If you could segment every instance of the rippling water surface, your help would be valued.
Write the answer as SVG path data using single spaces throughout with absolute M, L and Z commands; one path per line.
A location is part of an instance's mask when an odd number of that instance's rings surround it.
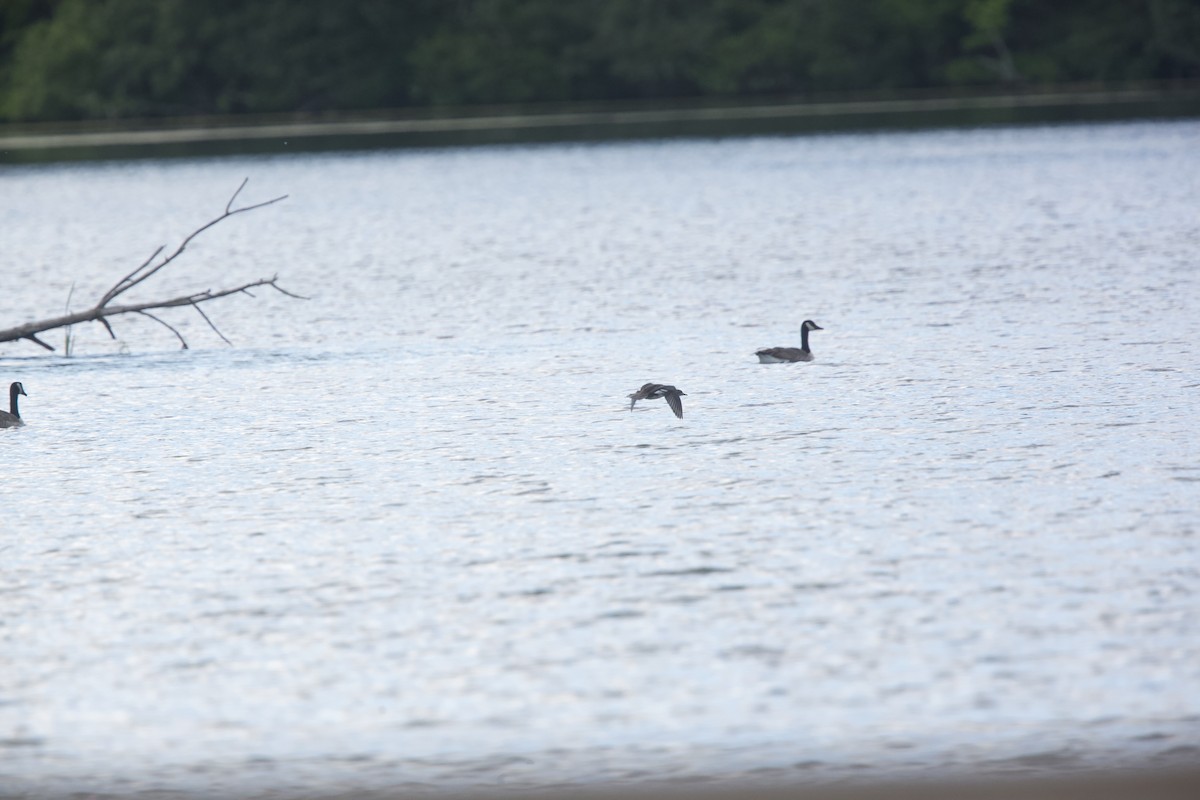
M 25 429 L 0 431 L 0 789 L 482 786 L 664 778 L 796 781 L 1186 762 L 1200 754 L 1200 471 L 1197 404 L 1200 327 L 1200 123 L 1180 123 L 0 168 L 0 328 L 37 318 L 85 306 L 143 258 L 217 214 L 245 175 L 247 202 L 288 192 L 288 201 L 217 225 L 139 296 L 146 299 L 278 274 L 306 303 L 267 291 L 206 307 L 234 346 L 224 345 L 195 312 L 163 312 L 193 349 L 147 318 L 116 321 L 116 343 L 99 326 L 76 327 L 76 356 L 62 359 L 27 343 L 0 345 L 0 379 L 23 381 Z M 797 344 L 803 319 L 817 320 L 814 364 L 758 365 L 756 348 Z M 626 395 L 649 380 L 687 391 L 681 421 L 658 399 L 628 410 Z

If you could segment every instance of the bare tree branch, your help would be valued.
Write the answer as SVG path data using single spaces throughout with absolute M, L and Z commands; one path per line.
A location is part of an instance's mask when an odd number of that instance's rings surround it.
M 37 336 L 31 333 L 19 338 L 25 338 L 30 340 L 44 348 L 51 351 L 55 351 L 55 348 L 37 337 Z
M 229 217 L 267 206 L 286 199 L 287 194 L 263 202 L 235 209 L 231 207 L 248 181 L 246 177 L 226 205 L 223 213 L 189 234 L 171 254 L 163 258 L 161 262 L 153 266 L 149 266 L 162 252 L 165 246 L 160 246 L 143 264 L 123 278 L 101 298 L 98 307 L 103 307 L 120 295 L 151 277 L 181 255 L 190 243 L 200 234 Z
M 269 285 L 281 293 L 289 297 L 296 299 L 307 300 L 311 299 L 310 297 L 299 295 L 286 290 L 279 286 L 276 282 L 278 280 L 278 276 L 276 275 L 265 285 Z
M 24 338 L 34 340 L 51 351 L 55 348 L 36 339 L 35 334 L 69 325 L 92 321 L 105 322 L 105 318 L 131 313 L 137 313 L 152 309 L 160 309 L 196 305 L 262 286 L 269 286 L 291 297 L 300 297 L 276 285 L 277 278 L 257 280 L 238 286 L 218 291 L 207 290 L 166 300 L 162 300 L 126 305 L 97 307 L 51 319 L 34 322 L 6 330 L 0 331 L 0 342 L 11 341 Z
M 0 330 L 0 343 L 27 339 L 53 352 L 55 348 L 37 337 L 39 333 L 84 322 L 95 321 L 103 325 L 113 339 L 117 338 L 108 318 L 134 312 L 150 318 L 172 331 L 179 339 L 184 349 L 188 349 L 188 344 L 178 330 L 148 311 L 185 306 L 192 306 L 225 343 L 231 343 L 202 310 L 200 304 L 240 293 L 255 297 L 249 290 L 258 287 L 270 287 L 289 297 L 297 299 L 310 299 L 284 289 L 278 285 L 278 275 L 253 281 L 218 291 L 206 290 L 165 300 L 121 305 L 110 305 L 113 301 L 131 289 L 143 283 L 179 257 L 197 236 L 227 218 L 277 203 L 288 196 L 283 195 L 260 203 L 234 208 L 233 204 L 249 180 L 245 179 L 231 197 L 221 214 L 190 233 L 173 252 L 156 262 L 166 247 L 161 245 L 140 265 L 123 277 L 106 292 L 95 306 L 89 309 L 49 319 L 32 322 L 5 330 Z
M 226 215 L 231 214 L 230 210 L 234 201 L 235 201 L 238 195 L 248 182 L 248 178 L 247 176 L 235 191 L 226 205 L 225 210 Z
M 192 303 L 193 307 L 209 326 L 223 341 L 232 346 L 232 342 L 227 338 L 224 335 L 204 312 L 198 304 Z
M 147 317 L 157 322 L 166 327 L 174 333 L 181 342 L 181 349 L 189 349 L 187 342 L 178 330 L 158 317 L 143 310 L 138 310 L 137 313 Z
M 152 261 L 165 249 L 165 245 L 160 245 L 140 266 L 125 276 L 102 297 L 98 305 L 103 306 L 119 293 L 139 282 L 132 280 L 138 273 L 147 268 Z

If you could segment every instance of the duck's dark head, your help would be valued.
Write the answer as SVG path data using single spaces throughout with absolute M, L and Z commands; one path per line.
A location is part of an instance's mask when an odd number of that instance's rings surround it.
M 802 325 L 803 330 L 807 331 L 820 330 L 824 329 L 811 320 L 805 320 Z

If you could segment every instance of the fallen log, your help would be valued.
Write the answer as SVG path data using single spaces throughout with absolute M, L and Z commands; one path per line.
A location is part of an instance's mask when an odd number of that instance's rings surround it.
M 245 178 L 226 205 L 223 213 L 190 233 L 171 254 L 162 256 L 165 245 L 159 247 L 138 267 L 123 277 L 99 299 L 96 305 L 88 309 L 48 319 L 36 321 L 0 331 L 0 343 L 25 339 L 53 352 L 55 348 L 38 337 L 40 333 L 85 322 L 100 322 L 113 339 L 117 338 L 109 318 L 131 313 L 148 317 L 172 331 L 179 340 L 183 349 L 188 349 L 188 343 L 176 328 L 150 312 L 154 310 L 191 306 L 223 341 L 230 342 L 201 308 L 201 304 L 234 294 L 243 293 L 253 297 L 252 288 L 268 287 L 297 299 L 309 299 L 283 289 L 278 283 L 278 276 L 263 278 L 233 287 L 219 290 L 205 290 L 164 300 L 128 304 L 114 305 L 114 300 L 149 279 L 178 258 L 198 235 L 230 217 L 274 204 L 285 199 L 287 194 L 259 203 L 233 209 L 233 205 L 247 182 Z

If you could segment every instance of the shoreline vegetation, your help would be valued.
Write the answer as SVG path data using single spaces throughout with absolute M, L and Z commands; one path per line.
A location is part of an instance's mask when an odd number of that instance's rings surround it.
M 167 119 L 0 124 L 0 164 L 127 158 L 276 153 L 353 149 L 456 146 L 492 144 L 792 134 L 843 131 L 1200 117 L 1200 80 L 1108 86 L 1089 84 L 965 93 L 930 91 L 865 95 L 697 100 L 485 106 L 349 113 L 210 116 Z
M 410 0 L 402 3 L 373 0 L 206 0 L 25 0 L 0 5 L 0 162 L 279 153 L 294 151 L 678 137 L 699 137 L 1200 116 L 1200 4 L 1195 0 L 1064 0 L 1052 4 L 1035 0 L 630 0 Z

